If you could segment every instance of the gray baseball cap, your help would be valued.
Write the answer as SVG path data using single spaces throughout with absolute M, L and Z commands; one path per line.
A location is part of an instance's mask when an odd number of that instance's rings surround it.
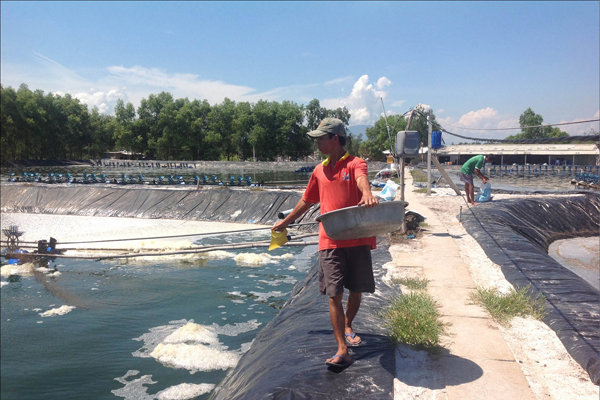
M 343 122 L 340 119 L 329 117 L 322 120 L 319 125 L 317 129 L 307 133 L 308 135 L 314 138 L 317 138 L 330 133 L 336 135 L 340 137 L 345 137 L 346 134 Z

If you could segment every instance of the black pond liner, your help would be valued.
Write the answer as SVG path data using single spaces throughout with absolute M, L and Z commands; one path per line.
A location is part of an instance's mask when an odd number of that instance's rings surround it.
M 507 280 L 514 286 L 519 288 L 531 285 L 534 295 L 540 293 L 546 297 L 548 314 L 543 321 L 555 332 L 573 358 L 587 371 L 592 382 L 600 385 L 600 293 L 594 287 L 547 255 L 548 245 L 555 240 L 579 237 L 599 236 L 600 230 L 600 196 L 593 194 L 584 195 L 503 200 L 483 203 L 462 214 L 462 222 L 468 233 L 476 239 L 490 259 L 500 266 Z
M 74 215 L 86 216 L 152 218 L 213 221 L 242 223 L 271 224 L 278 220 L 277 214 L 283 210 L 293 208 L 301 197 L 299 192 L 236 190 L 224 188 L 195 190 L 191 188 L 178 189 L 172 188 L 165 189 L 141 187 L 102 187 L 98 185 L 56 186 L 28 186 L 16 184 L 12 185 L 2 185 L 1 206 L 2 212 Z M 313 207 L 303 219 L 306 220 L 318 212 L 318 207 Z
M 325 365 L 325 360 L 333 356 L 337 349 L 329 317 L 328 298 L 318 293 L 318 263 L 316 254 L 312 261 L 312 266 L 304 280 L 298 283 L 292 291 L 292 295 L 280 312 L 257 336 L 248 352 L 242 356 L 238 364 L 226 377 L 216 389 L 211 399 L 363 399 L 393 399 L 393 381 L 395 374 L 395 345 L 387 336 L 383 321 L 376 314 L 389 304 L 389 299 L 400 294 L 399 289 L 390 287 L 382 281 L 385 271 L 383 265 L 391 260 L 386 240 L 378 240 L 378 249 L 372 251 L 376 288 L 375 294 L 364 294 L 359 312 L 352 326 L 362 340 L 364 345 L 348 349 L 352 352 L 353 365 L 341 371 L 330 369 Z

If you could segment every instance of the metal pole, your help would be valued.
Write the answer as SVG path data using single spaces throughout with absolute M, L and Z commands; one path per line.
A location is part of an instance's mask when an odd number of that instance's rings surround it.
M 397 169 L 400 171 L 401 189 L 401 200 L 404 201 L 405 197 L 405 158 L 401 156 L 400 161 L 401 165 L 397 165 Z M 405 130 L 409 132 L 412 121 L 414 113 L 414 109 L 413 111 L 412 109 L 409 115 L 407 125 L 405 129 Z M 403 232 L 406 232 L 405 226 L 405 222 L 403 220 Z
M 405 199 L 405 158 L 401 156 L 400 160 L 401 164 L 402 165 L 397 167 L 400 168 L 401 172 L 401 199 L 399 200 L 404 201 Z
M 432 131 L 432 125 L 431 110 L 430 110 L 427 116 L 428 130 L 428 142 L 427 165 L 427 195 L 430 196 L 431 194 L 431 153 Z

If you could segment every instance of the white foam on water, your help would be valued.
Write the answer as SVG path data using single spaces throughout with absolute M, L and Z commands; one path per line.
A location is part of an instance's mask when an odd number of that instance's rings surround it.
M 0 287 L 3 287 L 9 284 L 9 282 L 3 281 L 0 282 Z
M 254 341 L 254 338 L 251 342 L 243 343 L 240 350 L 242 354 L 243 354 L 250 350 L 251 347 Z
M 225 305 L 219 305 L 218 308 L 225 308 Z
M 289 260 L 294 258 L 293 254 L 288 253 L 280 256 L 274 256 L 270 254 L 266 253 L 262 253 L 258 254 L 254 253 L 240 253 L 234 257 L 236 264 L 243 266 L 256 267 L 261 266 L 267 264 L 278 264 L 282 260 Z
M 266 293 L 260 292 L 248 292 L 251 294 L 255 296 L 256 296 L 255 301 L 258 302 L 266 302 L 269 298 L 274 297 L 282 297 L 286 295 L 288 293 L 284 293 L 279 291 L 273 291 L 271 292 Z
M 290 270 L 297 270 L 297 268 L 293 265 L 292 265 L 287 268 Z
M 256 329 L 261 324 L 256 320 L 221 326 L 215 323 L 211 326 L 205 326 L 185 320 L 171 321 L 168 325 L 151 328 L 149 332 L 133 340 L 144 341 L 144 346 L 132 355 L 145 358 L 152 357 L 166 366 L 178 369 L 185 369 L 193 373 L 200 371 L 204 372 L 221 369 L 225 370 L 236 366 L 242 352 L 241 350 L 231 351 L 218 340 L 218 335 L 233 336 Z
M 221 250 L 214 250 L 216 251 L 212 251 L 205 253 L 203 253 L 200 255 L 209 259 L 214 259 L 218 260 L 221 259 L 234 258 L 236 255 L 236 253 L 229 252 Z
M 38 314 L 42 317 L 52 317 L 66 314 L 70 312 L 77 307 L 73 306 L 63 305 L 63 306 L 49 310 L 45 312 Z
M 32 310 L 32 311 L 37 312 L 42 311 L 42 309 L 40 308 L 35 308 L 33 309 Z
M 174 240 L 155 239 L 151 240 L 147 240 L 136 242 L 129 245 L 128 250 L 138 253 L 147 251 L 151 249 L 153 251 L 173 251 L 178 250 L 187 249 L 193 246 L 193 242 L 188 240 Z
M 261 280 L 257 281 L 261 283 L 272 286 L 279 286 L 281 283 L 294 284 L 297 282 L 297 279 L 291 276 L 286 276 L 284 277 L 279 279 L 275 279 L 271 281 Z
M 161 343 L 152 351 L 151 356 L 163 364 L 178 369 L 188 369 L 190 373 L 211 371 L 220 369 L 225 370 L 236 366 L 240 357 L 237 352 L 222 350 L 201 344 L 186 344 L 182 343 L 174 344 L 165 344 Z
M 139 374 L 139 371 L 135 370 L 130 370 L 122 377 L 114 379 L 126 386 L 122 388 L 111 391 L 115 396 L 122 397 L 128 400 L 152 400 L 156 397 L 147 393 L 148 388 L 143 385 L 150 385 L 158 383 L 152 380 L 150 375 L 145 375 L 137 379 L 130 381 L 125 380 L 131 376 L 135 376 Z
M 183 319 L 184 320 L 170 321 L 168 325 L 161 326 L 150 328 L 149 332 L 137 338 L 132 339 L 145 342 L 143 346 L 132 354 L 133 356 L 143 358 L 149 358 L 153 349 L 167 337 L 173 333 L 178 329 L 188 323 L 187 320 Z M 194 322 L 191 319 L 189 322 Z
M 228 324 L 223 326 L 220 326 L 216 323 L 212 325 L 216 333 L 220 335 L 232 336 L 236 336 L 242 333 L 249 332 L 258 328 L 262 324 L 254 319 L 249 321 L 241 323 L 236 323 L 233 325 Z
M 158 400 L 185 400 L 194 398 L 210 392 L 215 388 L 215 384 L 193 384 L 183 383 L 178 385 L 170 387 L 164 390 L 157 393 L 155 398 Z
M 230 300 L 234 303 L 240 304 L 244 304 L 245 302 L 244 300 L 240 300 L 232 299 L 234 300 Z
M 0 275 L 7 277 L 13 275 L 28 276 L 32 276 L 35 272 L 35 265 L 32 263 L 26 263 L 22 264 L 9 264 L 5 265 L 0 268 Z
M 250 274 L 249 274 L 246 276 L 250 278 L 254 278 L 258 277 L 258 275 Z

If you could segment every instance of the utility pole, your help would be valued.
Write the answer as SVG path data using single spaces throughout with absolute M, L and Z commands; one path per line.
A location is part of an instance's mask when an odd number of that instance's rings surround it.
M 400 178 L 401 176 L 400 182 L 401 180 L 401 201 L 405 201 L 405 157 L 401 157 L 400 162 L 400 163 L 397 168 L 401 171 Z M 408 119 L 407 125 L 405 129 L 405 131 L 409 131 L 413 118 L 414 114 L 414 110 L 411 110 Z M 406 232 L 406 229 L 402 230 Z M 403 227 L 405 226 L 403 222 Z
M 427 164 L 427 196 L 431 196 L 431 157 L 432 135 L 432 130 L 433 126 L 432 121 L 432 110 L 430 109 L 427 116 L 428 130 L 428 141 Z

